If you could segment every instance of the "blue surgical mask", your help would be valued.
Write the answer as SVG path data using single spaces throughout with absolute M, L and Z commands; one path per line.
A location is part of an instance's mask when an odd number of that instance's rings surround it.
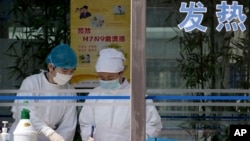
M 99 80 L 100 86 L 101 88 L 106 89 L 111 89 L 112 90 L 120 88 L 121 84 L 120 86 L 119 79 L 114 79 L 116 80 L 110 80 L 106 81 L 102 80 Z

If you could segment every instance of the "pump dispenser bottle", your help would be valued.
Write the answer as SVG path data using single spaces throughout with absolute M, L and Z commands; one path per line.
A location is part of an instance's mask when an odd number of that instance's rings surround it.
M 33 127 L 31 121 L 30 122 L 30 117 L 29 113 L 30 111 L 28 109 L 24 108 L 21 113 L 21 118 L 18 124 L 13 133 L 14 135 L 14 141 L 37 141 L 37 133 Z
M 2 141 L 2 134 L 0 132 L 0 141 Z
M 10 139 L 10 134 L 8 132 L 8 126 L 7 128 L 8 121 L 2 121 L 3 124 L 1 136 L 2 137 L 2 141 L 9 141 Z
M 0 141 L 2 141 L 2 137 L 0 132 Z

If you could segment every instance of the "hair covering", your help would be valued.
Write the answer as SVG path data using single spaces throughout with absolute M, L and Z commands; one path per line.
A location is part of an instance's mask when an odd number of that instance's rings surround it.
M 46 64 L 51 63 L 56 67 L 69 69 L 67 68 L 76 68 L 77 64 L 77 57 L 75 53 L 72 48 L 69 45 L 65 44 L 61 44 L 59 45 L 58 45 L 54 48 L 52 50 L 48 56 L 47 55 Z
M 97 72 L 106 72 L 115 73 L 120 72 L 124 70 L 124 66 L 123 62 L 125 61 L 125 57 L 124 57 L 123 53 L 115 49 L 111 48 L 105 48 L 107 49 L 102 49 L 99 54 L 99 58 L 97 60 L 96 67 L 95 65 L 96 71 Z

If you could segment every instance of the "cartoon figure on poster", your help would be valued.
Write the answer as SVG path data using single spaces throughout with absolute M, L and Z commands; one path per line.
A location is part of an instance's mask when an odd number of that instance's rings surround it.
M 91 14 L 88 10 L 88 6 L 86 5 L 82 6 L 84 7 L 76 8 L 75 12 L 78 12 L 80 14 L 79 17 L 80 19 L 84 19 L 90 17 L 91 15 Z
M 125 7 L 121 5 L 117 5 L 119 6 L 114 6 L 113 9 L 113 14 L 116 15 L 124 15 L 125 13 Z
M 104 18 L 100 15 L 94 15 L 91 20 L 91 25 L 96 28 L 101 27 L 104 25 Z
M 83 54 L 79 56 L 79 61 L 82 63 L 90 63 L 90 54 Z

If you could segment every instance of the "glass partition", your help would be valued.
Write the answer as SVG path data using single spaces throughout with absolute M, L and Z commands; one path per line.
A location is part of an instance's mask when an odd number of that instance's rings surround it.
M 235 20 L 239 17 L 247 17 L 249 14 L 249 1 L 228 1 L 224 2 L 220 1 L 187 1 L 179 0 L 175 1 L 163 0 L 147 0 L 146 17 L 146 84 L 148 97 L 153 99 L 161 116 L 163 124 L 162 132 L 158 138 L 163 140 L 186 141 L 221 141 L 233 139 L 229 129 L 233 130 L 232 125 L 249 125 L 249 103 L 248 99 L 249 79 L 249 65 L 246 52 L 249 52 L 249 38 L 245 35 L 249 35 L 249 18 Z M 221 15 L 223 18 L 221 11 L 226 10 L 233 9 L 233 4 L 243 8 L 236 9 L 243 12 L 236 16 L 229 12 L 226 18 L 234 16 L 235 19 L 229 19 L 222 22 Z M 232 23 L 243 23 L 244 31 L 239 27 L 235 31 Z M 224 9 L 219 6 L 226 4 L 229 9 Z M 199 28 L 204 26 L 206 30 Z M 181 22 L 184 26 L 181 29 Z
M 249 125 L 249 103 L 247 102 L 249 98 L 245 96 L 239 96 L 241 92 L 242 94 L 248 93 L 248 90 L 218 90 L 205 89 L 201 90 L 195 89 L 152 89 L 148 89 L 148 99 L 154 99 L 154 104 L 157 108 L 162 119 L 163 126 L 161 134 L 157 137 L 164 140 L 191 141 L 204 141 L 225 140 L 230 139 L 231 133 L 230 134 L 231 125 Z M 206 93 L 206 96 L 201 96 L 200 93 Z
M 145 135 L 147 141 L 224 141 L 230 139 L 230 130 L 232 125 L 249 125 L 249 114 L 249 71 L 249 18 L 245 19 L 232 20 L 231 22 L 241 23 L 237 31 L 234 23 L 230 26 L 232 30 L 226 29 L 226 24 L 222 30 L 218 30 L 219 18 L 216 14 L 220 9 L 215 7 L 223 3 L 220 1 L 213 1 L 209 0 L 200 2 L 198 1 L 147 0 L 146 12 L 145 49 L 139 51 L 145 52 L 145 70 L 146 100 L 153 100 L 154 103 L 148 103 L 141 111 L 145 110 L 147 106 L 155 106 L 157 111 L 160 115 L 163 126 L 158 136 L 154 135 L 150 136 Z M 32 63 L 36 61 L 30 58 L 34 52 L 38 51 L 41 58 L 44 59 L 45 55 L 54 45 L 62 40 L 67 43 L 69 34 L 69 1 L 54 3 L 61 9 L 64 14 L 59 13 L 58 21 L 55 22 L 56 17 L 52 17 L 51 27 L 46 28 L 51 32 L 46 32 L 39 27 L 40 23 L 33 23 L 38 30 L 27 28 L 16 28 L 17 34 L 12 34 L 15 29 L 12 24 L 5 30 L 9 30 L 10 35 L 0 39 L 1 44 L 0 57 L 0 121 L 8 120 L 10 127 L 14 121 L 12 117 L 11 106 L 15 107 L 24 106 L 21 104 L 14 104 L 13 102 L 17 97 L 15 96 L 22 81 L 27 76 L 39 72 L 44 67 L 44 63 Z M 89 97 L 88 94 L 93 89 L 77 87 L 76 89 L 64 90 L 67 92 L 75 92 L 78 96 L 66 97 L 60 96 L 52 97 L 40 96 L 31 98 L 30 100 L 38 99 L 55 100 L 75 100 L 76 102 L 68 104 L 53 102 L 50 104 L 42 103 L 34 106 L 43 107 L 68 106 L 77 107 L 78 117 L 82 107 L 86 106 L 101 107 L 107 107 L 111 106 L 122 107 L 131 106 L 130 97 L 125 96 L 97 97 Z M 197 15 L 203 15 L 201 25 L 208 28 L 205 32 L 196 28 L 192 31 L 186 32 L 186 26 L 190 28 L 190 22 L 181 29 L 177 26 L 186 19 L 187 13 L 179 11 L 180 7 L 186 5 L 187 8 L 194 3 L 194 7 L 206 8 L 206 12 L 201 12 Z M 249 0 L 243 1 L 228 1 L 228 6 L 237 5 L 241 5 L 245 8 L 237 10 L 248 16 L 249 14 Z M 74 141 L 81 141 L 79 124 L 77 124 Z M 11 78 L 13 68 L 11 67 L 19 65 L 22 70 Z M 39 52 L 40 48 L 31 48 L 27 51 L 27 47 L 41 47 L 48 43 L 50 44 L 46 48 L 45 52 Z M 99 104 L 93 103 L 86 103 L 85 99 L 94 100 L 100 99 L 104 101 Z M 137 85 L 144 84 L 144 78 L 138 77 Z M 59 25 L 60 21 L 65 21 L 60 25 L 61 31 L 57 32 L 55 25 Z M 13 35 L 28 36 L 33 38 L 14 38 Z M 44 8 L 49 8 L 54 9 L 44 2 Z M 34 6 L 25 4 L 21 6 L 32 8 Z M 134 100 L 134 105 L 144 102 Z M 115 104 L 108 103 L 109 100 L 116 100 Z M 144 54 L 138 54 L 138 62 L 142 61 L 139 56 Z M 243 27 L 243 22 L 247 30 L 241 31 Z M 40 13 L 40 8 L 36 6 L 37 12 Z M 40 36 L 40 33 L 46 33 L 46 36 Z M 41 41 L 39 39 L 44 37 L 49 37 Z M 9 47 L 15 45 L 17 50 Z M 138 113 L 130 113 L 136 117 Z M 145 90 L 137 89 L 138 93 Z M 9 22 L 14 21 L 12 16 Z M 44 23 L 48 23 L 47 18 L 43 18 L 46 19 Z M 23 59 L 22 62 L 15 57 Z M 193 22 L 198 20 L 191 18 Z M 138 8 L 137 14 L 141 12 Z M 26 97 L 19 100 L 26 100 Z M 20 6 L 16 6 L 16 11 Z M 33 40 L 35 36 L 38 40 Z M 26 52 L 25 56 L 21 55 Z M 45 17 L 50 15 L 42 15 Z M 62 32 L 66 34 L 59 34 Z

